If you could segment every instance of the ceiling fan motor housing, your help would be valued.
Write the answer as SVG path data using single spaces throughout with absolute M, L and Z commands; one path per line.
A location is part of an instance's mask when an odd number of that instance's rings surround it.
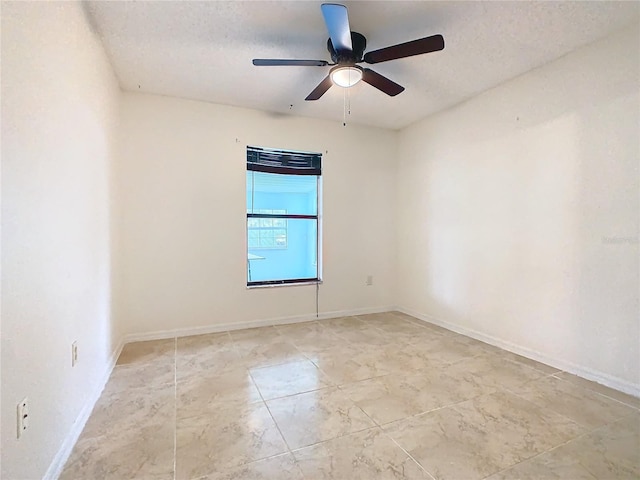
M 363 58 L 364 51 L 366 47 L 366 39 L 361 33 L 351 31 L 352 51 L 343 51 L 345 50 L 336 51 L 333 46 L 331 38 L 328 39 L 327 44 L 327 48 L 331 56 L 332 61 L 337 64 L 353 64 L 361 62 Z

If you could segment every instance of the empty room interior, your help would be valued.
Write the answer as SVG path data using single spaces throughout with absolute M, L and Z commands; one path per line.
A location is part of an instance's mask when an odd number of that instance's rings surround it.
M 640 1 L 346 1 L 338 4 L 315 1 L 1 1 L 1 478 L 5 480 L 418 480 L 640 479 Z

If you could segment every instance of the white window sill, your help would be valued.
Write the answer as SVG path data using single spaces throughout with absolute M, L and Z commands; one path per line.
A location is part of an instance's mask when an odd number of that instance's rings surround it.
M 312 281 L 308 281 L 293 283 L 266 284 L 264 285 L 246 285 L 246 289 L 250 290 L 251 289 L 274 288 L 285 287 L 292 287 L 314 285 L 319 285 L 324 282 L 321 280 L 316 280 Z

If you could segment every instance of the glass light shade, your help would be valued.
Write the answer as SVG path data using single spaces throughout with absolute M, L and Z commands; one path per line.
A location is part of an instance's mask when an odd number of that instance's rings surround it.
M 341 67 L 334 69 L 331 73 L 331 79 L 333 83 L 341 87 L 345 88 L 352 87 L 362 79 L 362 70 L 356 67 L 350 66 L 345 67 Z

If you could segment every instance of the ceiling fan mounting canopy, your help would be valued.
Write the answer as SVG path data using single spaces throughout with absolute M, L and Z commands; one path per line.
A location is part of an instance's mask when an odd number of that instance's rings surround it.
M 353 64 L 363 62 L 363 55 L 366 48 L 366 38 L 360 33 L 352 31 L 351 36 L 352 49 L 350 50 L 340 49 L 342 50 L 336 50 L 333 45 L 330 37 L 327 41 L 327 48 L 330 54 L 332 61 L 337 64 Z
M 323 60 L 263 59 L 254 59 L 253 64 L 257 66 L 323 66 L 334 65 L 330 72 L 314 90 L 304 100 L 318 100 L 334 84 L 348 88 L 362 80 L 390 96 L 396 96 L 405 89 L 398 84 L 368 68 L 363 68 L 355 64 L 362 63 L 373 64 L 438 51 L 444 49 L 444 40 L 442 35 L 434 35 L 368 52 L 364 54 L 366 47 L 366 38 L 360 33 L 351 31 L 346 7 L 339 4 L 326 3 L 321 6 L 322 12 L 329 35 L 327 45 L 333 64 Z

